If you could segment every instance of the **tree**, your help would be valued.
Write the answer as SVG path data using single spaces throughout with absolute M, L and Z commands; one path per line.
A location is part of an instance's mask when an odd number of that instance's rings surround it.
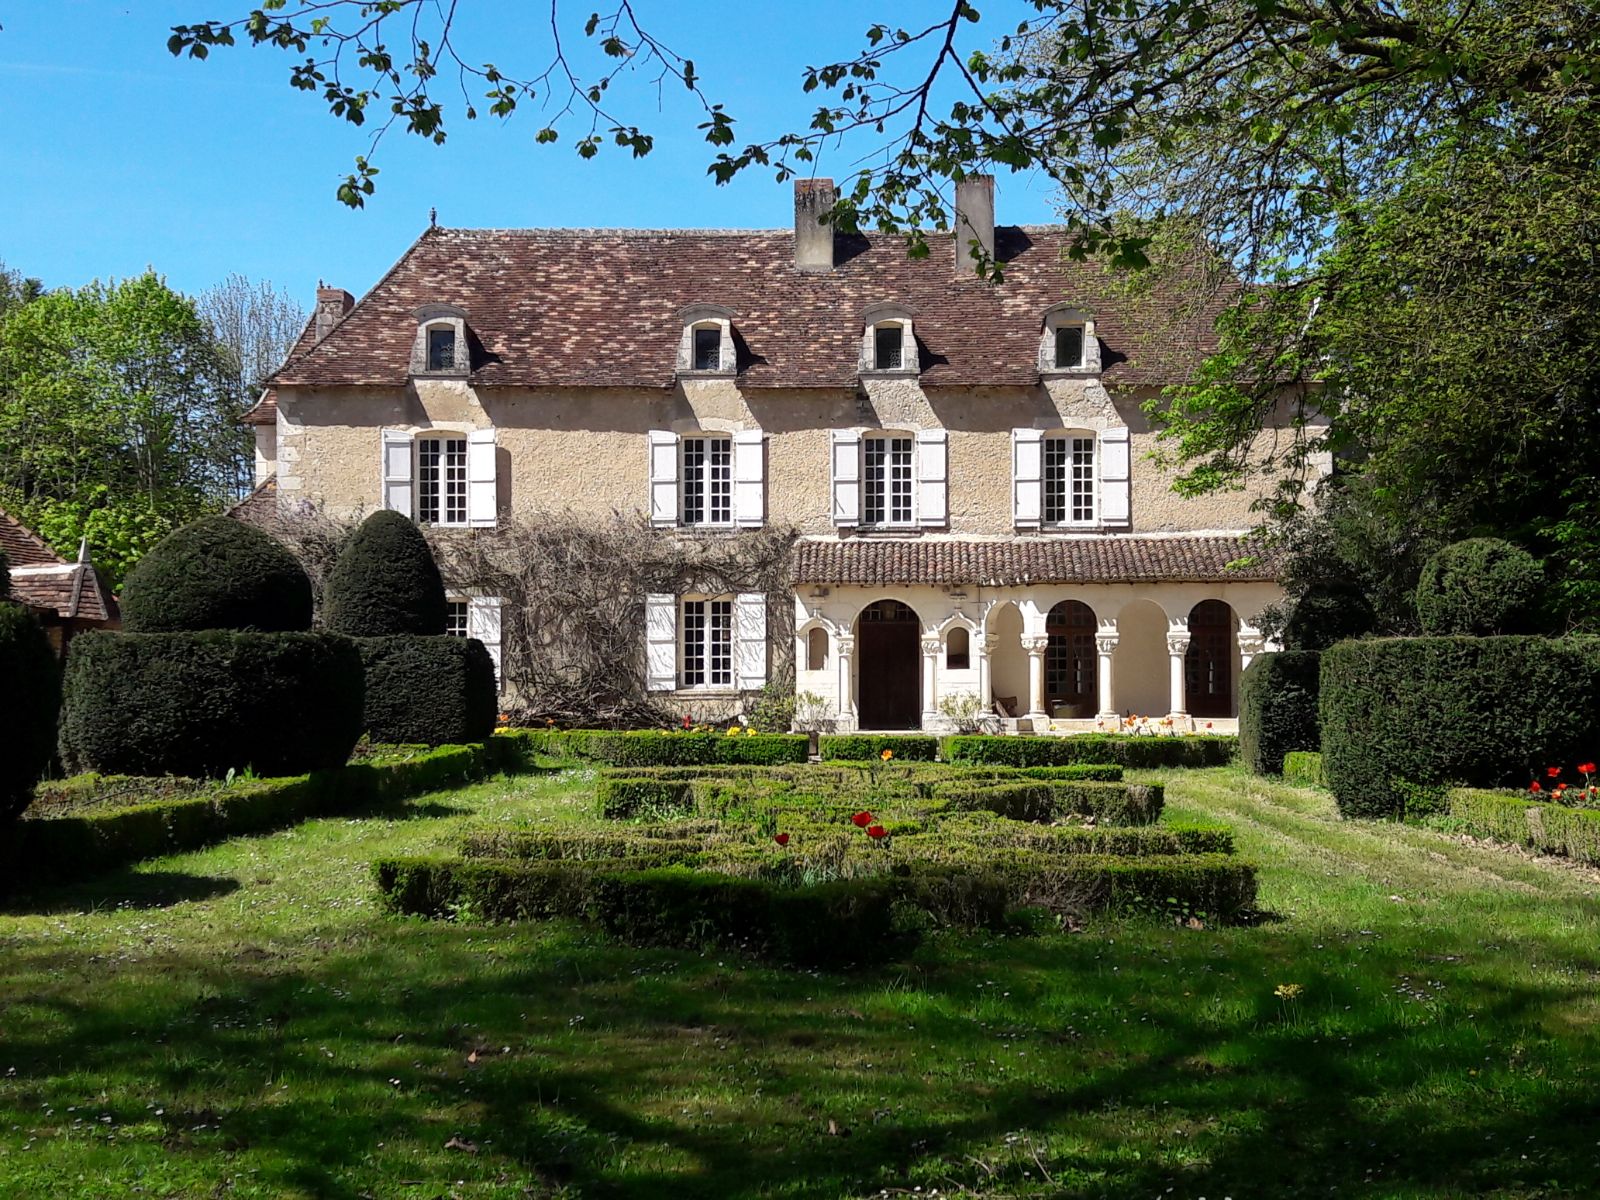
M 75 556 L 80 538 L 88 537 L 99 565 L 114 585 L 137 557 L 173 528 L 238 494 L 249 434 L 240 426 L 228 361 L 192 302 L 169 288 L 153 273 L 125 281 L 49 292 L 9 311 L 0 328 L 0 503 L 38 530 L 61 553 Z
M 197 312 L 211 325 L 214 339 L 227 356 L 230 369 L 230 384 L 236 388 L 236 402 L 241 412 L 255 401 L 267 378 L 280 367 L 307 324 L 307 312 L 301 304 L 277 290 L 270 281 L 253 281 L 235 272 L 196 299 Z
M 37 298 L 44 293 L 43 283 L 39 279 L 25 276 L 0 262 L 0 320 L 3 320 L 8 312 Z

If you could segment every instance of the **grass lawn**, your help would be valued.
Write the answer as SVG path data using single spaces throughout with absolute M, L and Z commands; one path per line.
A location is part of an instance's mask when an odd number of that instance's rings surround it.
M 1326 796 L 1221 770 L 1166 773 L 1170 816 L 1232 823 L 1241 853 L 1262 864 L 1261 903 L 1278 918 L 1253 929 L 1191 929 L 1111 920 L 1047 937 L 936 937 L 911 960 L 852 975 L 793 973 L 714 955 L 620 947 L 573 924 L 497 927 L 389 920 L 378 914 L 366 864 L 377 855 L 447 849 L 468 825 L 587 810 L 584 776 L 528 776 L 423 799 L 387 815 L 315 822 L 13 902 L 0 911 L 0 1177 L 11 1197 L 791 1197 L 894 1195 L 1264 1197 L 1592 1197 L 1600 1186 L 1600 917 L 1594 877 L 1468 846 L 1426 829 L 1340 823 Z M 1303 988 L 1295 1000 L 1274 997 L 1280 983 Z

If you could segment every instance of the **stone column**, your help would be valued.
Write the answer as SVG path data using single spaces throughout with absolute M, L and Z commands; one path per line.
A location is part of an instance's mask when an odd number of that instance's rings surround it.
M 942 640 L 937 634 L 923 637 L 921 641 L 922 661 L 922 729 L 927 732 L 936 729 L 940 718 L 937 686 L 939 657 L 942 649 Z
M 977 664 L 978 693 L 984 714 L 992 712 L 994 703 L 991 670 L 992 656 L 998 644 L 998 637 L 990 633 L 975 639 L 974 652 L 978 655 Z
M 1097 720 L 1120 721 L 1120 714 L 1115 702 L 1115 693 L 1113 681 L 1113 659 L 1120 638 L 1115 631 L 1108 633 L 1101 631 L 1096 638 L 1097 656 L 1098 711 Z
M 1045 654 L 1048 644 L 1048 636 L 1030 636 L 1022 638 L 1022 644 L 1029 656 L 1030 701 L 1027 716 L 1034 724 L 1035 732 L 1042 732 L 1049 722 L 1049 715 L 1045 710 Z
M 1241 625 L 1238 637 L 1238 646 L 1240 654 L 1240 670 L 1241 674 L 1251 663 L 1256 656 L 1264 652 L 1265 648 L 1265 640 L 1258 630 L 1251 630 Z
M 1170 661 L 1170 715 L 1175 721 L 1187 718 L 1185 656 L 1191 640 L 1189 632 L 1169 632 L 1167 639 Z
M 853 693 L 852 664 L 855 638 L 851 635 L 838 635 L 835 641 L 838 676 L 837 701 L 838 720 L 841 730 L 852 731 L 857 727 L 857 712 Z

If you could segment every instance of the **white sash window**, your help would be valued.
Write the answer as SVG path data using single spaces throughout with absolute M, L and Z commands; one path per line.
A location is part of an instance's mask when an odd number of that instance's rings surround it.
M 1043 522 L 1048 525 L 1093 524 L 1096 519 L 1096 485 L 1095 440 L 1092 436 L 1048 436 L 1043 441 L 1042 483 L 1043 497 Z
M 682 686 L 686 688 L 707 687 L 732 687 L 733 680 L 733 600 L 725 599 L 690 599 L 683 602 L 682 625 Z
M 684 525 L 731 525 L 733 521 L 733 460 L 732 439 L 728 437 L 686 437 L 682 439 L 682 461 L 680 473 L 681 493 L 680 521 Z
M 861 524 L 869 526 L 911 525 L 914 518 L 914 441 L 910 436 L 867 436 L 862 439 Z
M 463 437 L 426 437 L 417 439 L 417 521 L 422 524 L 450 526 L 465 526 L 468 522 L 468 495 L 467 440 Z

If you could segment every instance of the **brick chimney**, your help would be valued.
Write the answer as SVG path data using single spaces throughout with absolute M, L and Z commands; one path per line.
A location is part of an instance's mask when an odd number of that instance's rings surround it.
M 994 180 L 991 175 L 971 175 L 956 182 L 954 237 L 956 276 L 977 273 L 979 263 L 973 256 L 972 240 L 976 240 L 991 261 L 995 253 L 995 225 Z
M 832 271 L 834 265 L 834 229 L 832 225 L 820 223 L 820 218 L 834 207 L 837 197 L 832 178 L 796 179 L 794 191 L 795 203 L 795 263 L 799 272 L 816 273 Z
M 327 287 L 319 282 L 315 313 L 315 341 L 320 342 L 331 330 L 354 306 L 354 297 L 342 289 Z

